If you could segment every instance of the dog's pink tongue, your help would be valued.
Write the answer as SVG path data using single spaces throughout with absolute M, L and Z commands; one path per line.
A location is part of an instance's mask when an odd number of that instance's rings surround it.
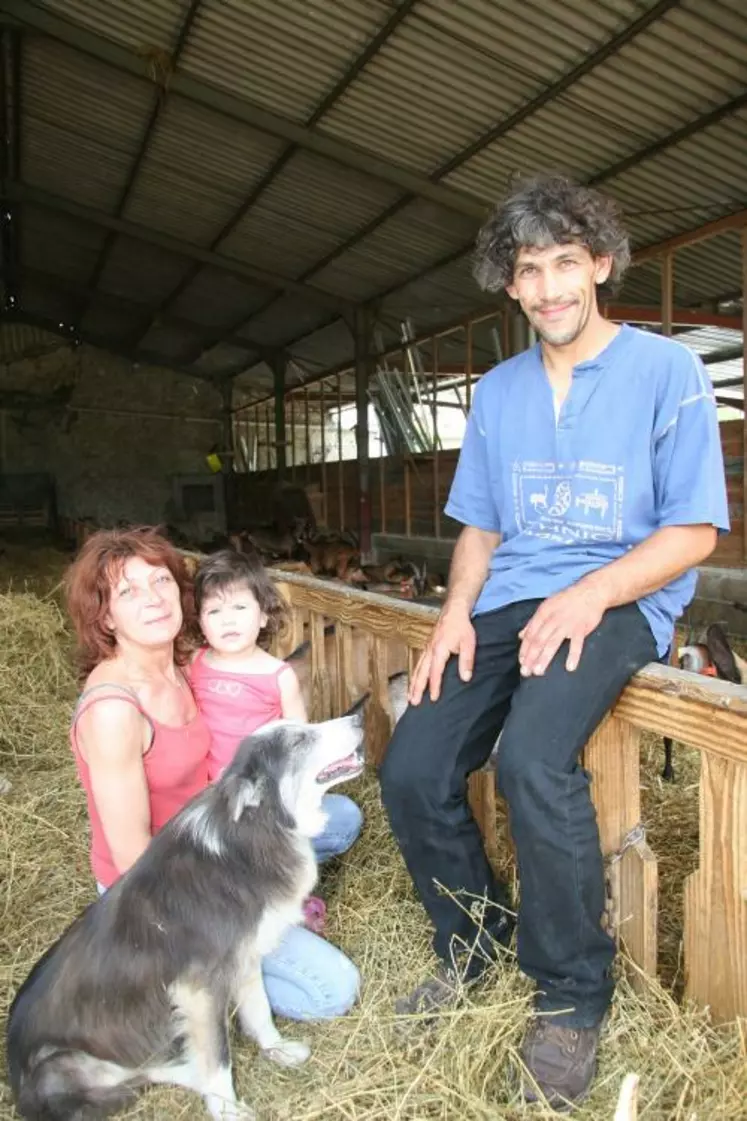
M 311 896 L 306 899 L 303 905 L 304 925 L 313 932 L 318 934 L 322 933 L 325 925 L 326 913 L 326 906 L 323 900 L 317 897 Z

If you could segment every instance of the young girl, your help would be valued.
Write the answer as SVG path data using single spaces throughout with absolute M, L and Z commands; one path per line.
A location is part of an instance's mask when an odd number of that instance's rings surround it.
M 260 561 L 232 550 L 223 550 L 204 559 L 195 576 L 195 604 L 206 645 L 197 651 L 191 666 L 191 685 L 198 707 L 213 736 L 208 765 L 208 779 L 214 782 L 231 761 L 241 740 L 269 721 L 282 718 L 307 721 L 307 714 L 296 675 L 291 666 L 264 651 L 259 642 L 277 630 L 284 612 L 282 601 Z M 359 836 L 363 817 L 357 805 L 345 795 L 326 794 L 322 805 L 328 819 L 324 832 L 313 841 L 317 858 L 321 861 L 346 852 Z M 306 909 L 306 924 L 319 932 L 325 910 L 320 900 L 312 899 Z

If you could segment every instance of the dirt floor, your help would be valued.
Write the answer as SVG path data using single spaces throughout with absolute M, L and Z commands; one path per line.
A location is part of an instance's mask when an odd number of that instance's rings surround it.
M 331 1023 L 300 1026 L 279 1021 L 285 1036 L 309 1039 L 313 1054 L 307 1065 L 294 1071 L 279 1070 L 258 1057 L 255 1047 L 236 1033 L 233 1042 L 237 1090 L 264 1121 L 400 1121 L 492 1121 L 555 1116 L 545 1106 L 524 1106 L 517 1091 L 518 1049 L 529 1012 L 529 986 L 512 963 L 496 967 L 488 980 L 430 1033 L 393 1013 L 393 1000 L 422 978 L 432 964 L 427 923 L 383 818 L 374 774 L 368 774 L 347 789 L 363 806 L 367 823 L 360 841 L 346 857 L 325 869 L 320 888 L 329 909 L 328 937 L 352 957 L 364 977 L 360 1004 L 348 1017 Z M 0 542 L 0 774 L 9 780 L 12 788 L 0 797 L 0 1021 L 15 991 L 37 958 L 94 895 L 88 864 L 87 819 L 68 744 L 67 727 L 76 693 L 70 642 L 59 603 L 59 580 L 70 556 L 40 539 Z M 573 1114 L 584 1121 L 612 1121 L 622 1079 L 629 1070 L 641 1075 L 639 1117 L 659 1121 L 733 1121 L 747 1117 L 747 1026 L 712 1029 L 705 1014 L 681 1005 L 682 883 L 696 863 L 699 754 L 675 744 L 676 784 L 661 782 L 662 742 L 650 736 L 642 749 L 644 816 L 650 844 L 658 857 L 662 888 L 660 914 L 661 980 L 639 996 L 621 979 L 601 1048 L 599 1074 L 590 1099 Z M 207 1116 L 197 1097 L 162 1087 L 146 1093 L 127 1117 L 156 1121 Z M 0 1121 L 15 1117 L 2 1070 Z

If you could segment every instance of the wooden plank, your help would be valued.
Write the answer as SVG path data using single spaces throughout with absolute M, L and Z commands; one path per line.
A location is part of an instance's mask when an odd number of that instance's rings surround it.
M 657 966 L 658 924 L 658 865 L 655 855 L 644 841 L 638 841 L 625 852 L 619 864 L 619 882 L 618 897 L 619 901 L 618 928 L 621 942 L 630 959 L 648 976 L 656 976 Z M 631 977 L 632 986 L 641 992 L 645 987 L 645 979 L 635 972 Z
M 709 1007 L 715 1022 L 731 1022 L 738 1016 L 747 1017 L 747 828 L 747 765 L 709 757 L 703 754 L 700 787 L 700 856 L 698 869 L 689 876 L 685 886 L 684 945 L 686 984 L 686 995 L 702 1006 Z
M 747 225 L 741 231 L 742 295 L 743 379 L 743 400 L 747 405 Z M 747 519 L 744 515 L 744 505 L 747 498 L 747 408 L 743 414 L 742 425 L 742 507 L 743 511 L 742 526 L 742 559 L 747 563 Z
M 499 856 L 496 818 L 497 814 L 496 803 L 496 772 L 475 771 L 470 774 L 468 781 L 468 800 L 474 817 L 482 835 L 485 851 L 489 861 L 496 870 L 499 866 Z
M 624 937 L 626 949 L 631 959 L 640 970 L 651 975 L 656 973 L 657 900 L 656 887 L 656 862 L 648 847 L 641 842 L 637 853 L 624 847 L 633 829 L 640 824 L 641 811 L 639 766 L 640 730 L 618 717 L 608 715 L 598 727 L 585 748 L 583 763 L 592 774 L 591 793 L 596 810 L 602 852 L 606 859 L 612 858 L 608 866 L 608 904 L 607 927 L 618 942 Z M 641 977 L 636 973 L 633 982 Z
M 385 639 L 378 635 L 371 635 L 369 650 L 369 664 L 370 698 L 366 708 L 366 741 L 367 759 L 373 766 L 379 766 L 383 759 L 392 733 L 393 721 L 388 695 L 387 678 L 388 649 Z
M 283 659 L 295 650 L 304 640 L 304 613 L 302 609 L 292 606 L 291 597 L 286 585 L 277 580 L 275 585 L 276 589 L 288 605 L 288 611 L 287 624 L 280 632 L 273 637 L 272 650 L 276 657 Z
M 326 658 L 324 630 L 324 616 L 312 610 L 309 623 L 311 650 L 311 701 L 309 719 L 314 722 L 319 722 L 331 718 L 331 705 L 329 671 Z
M 353 635 L 352 628 L 348 625 L 337 622 L 335 630 L 335 676 L 334 691 L 335 697 L 333 715 L 338 716 L 347 712 L 355 699 L 353 685 L 354 680 L 353 669 Z
M 747 688 L 719 680 L 700 677 L 675 668 L 652 664 L 637 674 L 627 686 L 613 710 L 616 716 L 644 729 L 667 736 L 725 759 L 747 762 Z

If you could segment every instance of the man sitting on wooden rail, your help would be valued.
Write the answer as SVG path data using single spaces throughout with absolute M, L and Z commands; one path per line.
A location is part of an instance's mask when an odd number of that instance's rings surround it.
M 433 925 L 442 968 L 397 1006 L 399 1011 L 435 1010 L 455 997 L 453 969 L 474 980 L 513 934 L 507 890 L 493 875 L 466 799 L 466 776 L 486 763 L 499 731 L 498 786 L 508 805 L 519 870 L 518 962 L 536 984 L 536 1013 L 523 1046 L 523 1061 L 544 1094 L 556 1105 L 584 1097 L 593 1079 L 599 1034 L 613 991 L 614 940 L 601 927 L 605 898 L 603 863 L 587 772 L 579 765 L 579 753 L 634 673 L 667 652 L 675 622 L 694 595 L 697 565 L 713 551 L 719 531 L 729 530 L 723 462 L 713 390 L 699 357 L 674 340 L 604 319 L 596 301 L 617 286 L 630 260 L 628 240 L 611 199 L 559 177 L 541 177 L 519 186 L 499 207 L 478 236 L 475 276 L 490 292 L 505 288 L 536 330 L 540 343 L 501 364 L 478 382 L 446 511 L 464 525 L 454 550 L 447 600 L 411 683 L 408 708 L 395 731 L 381 770 L 382 797 L 397 841 Z M 487 898 L 482 934 L 469 902 Z M 525 1095 L 532 1100 L 537 1086 L 526 1084 Z

